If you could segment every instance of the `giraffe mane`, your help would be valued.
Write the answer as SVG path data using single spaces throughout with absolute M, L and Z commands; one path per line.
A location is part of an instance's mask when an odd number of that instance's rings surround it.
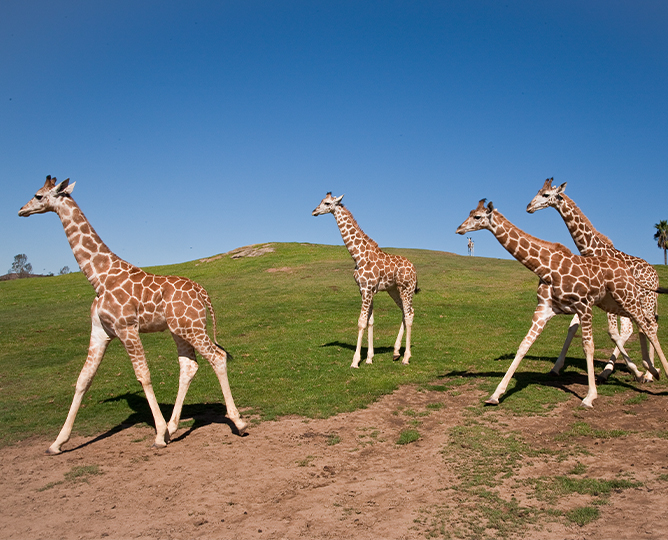
M 561 193 L 561 197 L 571 203 L 575 209 L 579 212 L 582 217 L 582 219 L 589 228 L 594 233 L 597 238 L 609 247 L 614 248 L 613 242 L 606 236 L 597 230 L 586 215 L 578 206 L 572 199 L 563 193 Z
M 339 203 L 339 206 L 343 208 L 349 215 L 353 225 L 363 236 L 373 247 L 380 249 L 378 244 L 364 232 L 357 222 L 352 213 L 347 208 L 343 203 Z

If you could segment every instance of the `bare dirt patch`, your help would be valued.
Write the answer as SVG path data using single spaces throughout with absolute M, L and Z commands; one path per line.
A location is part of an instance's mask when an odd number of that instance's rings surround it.
M 482 410 L 480 391 L 470 384 L 442 392 L 406 386 L 363 410 L 319 420 L 289 418 L 252 425 L 246 437 L 235 436 L 223 417 L 210 418 L 198 428 L 182 428 L 167 449 L 152 450 L 153 430 L 144 424 L 114 430 L 102 438 L 73 438 L 62 455 L 51 457 L 42 454 L 51 441 L 28 441 L 0 450 L 1 475 L 0 538 L 131 538 L 180 539 L 203 538 L 257 539 L 307 538 L 404 539 L 438 537 L 565 539 L 657 539 L 668 538 L 668 449 L 666 433 L 667 397 L 649 392 L 646 398 L 629 403 L 629 394 L 599 397 L 593 411 L 582 410 L 576 397 L 545 416 L 518 417 L 500 407 Z M 456 426 L 480 427 L 501 438 L 515 436 L 526 445 L 509 472 L 487 491 L 509 506 L 509 523 L 518 518 L 523 525 L 503 531 L 483 528 L 492 515 L 478 516 L 471 496 L 475 491 L 463 488 L 470 474 L 463 457 L 480 456 L 483 451 L 454 436 Z M 534 480 L 549 477 L 626 479 L 635 486 L 613 490 L 603 498 L 597 494 L 577 493 L 546 500 L 535 497 Z M 587 506 L 596 508 L 600 516 L 582 527 L 566 518 L 567 511 Z M 421 438 L 410 444 L 396 445 L 402 430 L 417 429 Z M 477 537 L 467 526 L 477 519 L 483 524 Z M 525 448 L 544 449 L 547 454 L 529 455 Z M 521 516 L 536 511 L 533 521 Z

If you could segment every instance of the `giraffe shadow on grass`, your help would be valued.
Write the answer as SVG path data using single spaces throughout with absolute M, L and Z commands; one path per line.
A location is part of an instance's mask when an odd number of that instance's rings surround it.
M 515 386 L 507 390 L 500 400 L 500 404 L 513 394 L 522 392 L 526 387 L 537 385 L 555 388 L 582 399 L 588 385 L 585 359 L 572 357 L 567 357 L 565 363 L 566 367 L 560 376 L 554 375 L 549 370 L 543 371 L 523 371 L 514 373 Z M 633 391 L 638 394 L 644 394 L 656 396 L 668 396 L 668 391 L 657 391 L 648 385 L 633 382 L 631 373 L 627 371 L 624 364 L 617 363 L 615 371 L 606 381 L 596 381 L 600 385 L 613 386 Z M 505 375 L 505 371 L 482 371 L 478 372 L 460 371 L 451 371 L 437 377 L 441 380 L 456 377 L 475 379 L 500 379 Z M 556 359 L 550 358 L 526 355 L 524 360 L 542 361 L 552 365 Z M 494 360 L 510 360 L 514 359 L 514 354 L 507 354 L 499 357 Z M 607 364 L 605 360 L 595 360 L 595 367 L 601 369 Z M 632 380 L 625 380 L 619 377 L 618 372 L 623 372 L 627 376 Z M 582 395 L 571 385 L 583 386 Z M 573 368 L 580 370 L 575 372 Z
M 153 417 L 149 406 L 143 394 L 136 392 L 129 392 L 118 396 L 104 400 L 102 403 L 125 401 L 132 411 L 128 417 L 110 429 L 94 438 L 78 446 L 63 451 L 63 453 L 74 451 L 104 440 L 131 427 L 141 424 L 147 424 L 153 428 Z M 239 435 L 238 431 L 234 424 L 226 415 L 227 411 L 225 406 L 220 403 L 209 403 L 205 404 L 184 404 L 180 421 L 195 420 L 184 432 L 182 427 L 170 442 L 171 443 L 183 440 L 199 428 L 212 424 L 226 424 L 234 434 Z M 174 405 L 159 403 L 162 414 L 168 421 Z
M 321 347 L 335 347 L 342 348 L 350 350 L 354 352 L 357 349 L 355 344 L 341 342 L 339 341 L 335 341 L 333 342 L 327 343 L 320 346 Z M 393 353 L 394 349 L 393 347 L 383 346 L 380 347 L 374 346 L 374 351 L 375 355 L 382 354 Z M 362 355 L 361 354 L 362 358 L 366 358 L 368 347 L 362 347 L 361 351 Z M 406 347 L 401 347 L 402 354 Z

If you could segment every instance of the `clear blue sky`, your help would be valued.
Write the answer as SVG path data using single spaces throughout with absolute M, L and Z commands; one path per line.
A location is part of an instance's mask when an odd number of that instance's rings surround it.
M 552 208 L 530 216 L 524 210 L 547 176 L 568 184 L 567 192 L 618 248 L 657 264 L 664 258 L 652 237 L 655 223 L 668 217 L 668 4 L 664 1 L 365 1 L 41 1 L 3 0 L 0 4 L 0 224 L 0 274 L 8 271 L 16 254 L 26 253 L 36 272 L 56 272 L 65 265 L 78 269 L 55 214 L 19 218 L 16 213 L 50 175 L 77 182 L 73 195 L 104 241 L 120 257 L 141 266 L 175 263 L 208 256 L 253 243 L 284 241 L 342 244 L 332 216 L 311 217 L 311 212 L 328 190 L 340 194 L 364 230 L 382 246 L 431 249 L 466 254 L 466 238 L 453 232 L 481 197 L 489 198 L 510 220 L 533 235 L 575 248 L 561 219 Z M 509 257 L 489 232 L 473 233 L 478 256 Z

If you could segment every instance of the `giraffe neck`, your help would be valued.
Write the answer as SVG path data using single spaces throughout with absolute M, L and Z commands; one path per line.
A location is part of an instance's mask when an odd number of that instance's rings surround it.
M 615 256 L 615 250 L 611 241 L 594 228 L 592 224 L 572 199 L 562 193 L 562 202 L 556 208 L 564 220 L 576 246 L 582 255 L 588 256 L 599 255 Z
M 494 210 L 494 224 L 490 229 L 497 239 L 510 254 L 544 281 L 550 284 L 551 278 L 550 258 L 556 252 L 561 252 L 565 255 L 573 255 L 565 246 L 541 240 L 528 234 L 507 220 L 498 210 Z
M 345 245 L 358 266 L 363 260 L 362 254 L 371 250 L 379 250 L 377 243 L 365 234 L 359 226 L 349 210 L 345 207 L 340 205 L 335 208 L 334 215 Z
M 104 282 L 112 266 L 129 265 L 113 253 L 104 243 L 90 224 L 85 216 L 74 200 L 70 197 L 65 197 L 56 212 L 60 218 L 75 258 L 81 270 L 99 295 L 104 289 Z

